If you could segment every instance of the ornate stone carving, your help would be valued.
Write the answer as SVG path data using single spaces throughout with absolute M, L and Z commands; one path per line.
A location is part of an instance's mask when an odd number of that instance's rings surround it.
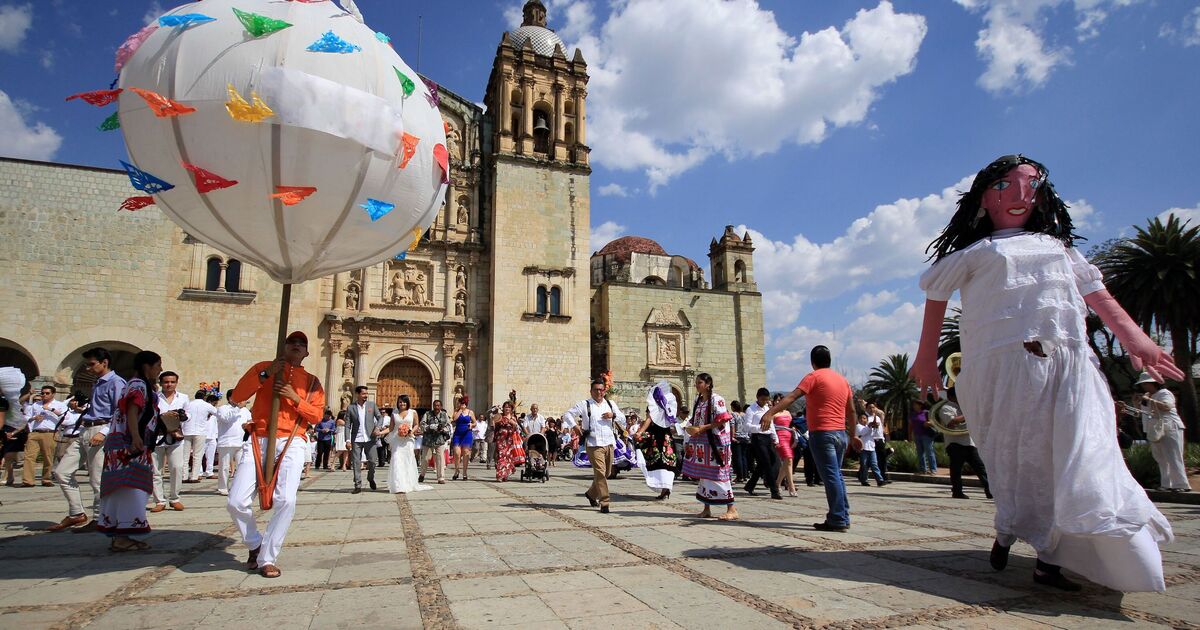
M 659 335 L 657 339 L 657 359 L 656 363 L 664 365 L 677 365 L 681 363 L 679 348 L 679 339 L 675 337 Z
M 344 359 L 342 363 L 342 375 L 344 379 L 352 382 L 354 379 L 354 374 L 355 362 L 353 350 L 347 350 L 344 355 Z
M 431 266 L 425 263 L 420 263 L 412 261 L 405 261 L 392 264 L 386 293 L 388 304 L 403 306 L 428 307 L 435 306 L 432 299 L 433 289 L 432 284 L 433 276 Z
M 465 290 L 467 286 L 467 276 L 466 271 L 464 266 L 458 266 L 456 273 L 456 288 L 459 289 Z
M 457 128 L 453 123 L 449 123 L 446 136 L 447 140 L 447 147 L 450 158 L 456 161 L 462 161 L 461 146 L 461 135 Z
M 360 356 L 369 352 L 371 344 L 371 342 L 366 340 L 358 340 L 357 344 L 359 351 Z
M 458 354 L 455 358 L 454 365 L 454 378 L 460 381 L 465 379 L 465 362 L 462 354 Z
M 465 317 L 467 293 L 464 291 L 459 291 L 455 297 L 455 316 L 460 317 Z
M 344 302 L 346 310 L 358 310 L 359 308 L 361 293 L 359 286 L 353 283 L 346 285 Z

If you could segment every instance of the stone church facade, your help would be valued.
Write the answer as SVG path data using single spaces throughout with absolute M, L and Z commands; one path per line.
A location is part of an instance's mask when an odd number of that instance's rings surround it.
M 348 401 L 353 385 L 365 384 L 383 405 L 404 393 L 423 409 L 438 398 L 449 405 L 466 393 L 478 410 L 503 399 L 514 389 L 525 406 L 534 401 L 554 415 L 586 394 L 588 379 L 607 368 L 626 373 L 624 316 L 619 305 L 597 311 L 597 302 L 643 304 L 682 306 L 652 319 L 679 330 L 677 350 L 656 354 L 652 371 L 629 371 L 628 388 L 666 368 L 683 377 L 727 340 L 702 331 L 710 314 L 695 310 L 678 291 L 695 291 L 706 310 L 720 311 L 757 295 L 752 282 L 706 289 L 698 267 L 688 267 L 696 286 L 652 286 L 596 276 L 596 257 L 589 257 L 590 173 L 586 131 L 587 65 L 578 51 L 568 60 L 562 40 L 546 26 L 544 5 L 534 0 L 525 5 L 523 26 L 502 35 L 485 95 L 486 110 L 446 89 L 441 89 L 441 110 L 447 125 L 452 177 L 445 206 L 417 247 L 404 258 L 293 286 L 289 328 L 304 330 L 311 340 L 306 367 L 323 380 L 333 409 Z M 228 388 L 253 362 L 271 358 L 281 287 L 261 272 L 191 238 L 152 206 L 134 213 L 115 211 L 132 190 L 123 171 L 0 158 L 0 256 L 9 293 L 0 303 L 0 365 L 17 365 L 38 382 L 88 390 L 89 376 L 80 368 L 82 351 L 101 344 L 115 353 L 117 370 L 127 369 L 135 352 L 148 348 L 162 354 L 165 368 L 180 372 L 183 390 L 218 379 Z M 744 354 L 762 371 L 761 304 L 748 329 L 757 349 Z M 612 351 L 596 353 L 598 330 L 612 340 Z

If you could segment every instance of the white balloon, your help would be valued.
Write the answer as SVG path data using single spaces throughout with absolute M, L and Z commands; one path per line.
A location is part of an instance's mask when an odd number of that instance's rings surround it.
M 280 283 L 296 283 L 374 264 L 406 250 L 429 227 L 444 201 L 447 177 L 435 158 L 435 146 L 447 144 L 442 118 L 417 74 L 374 31 L 330 2 L 284 2 L 276 0 L 205 0 L 176 8 L 167 15 L 202 14 L 216 20 L 185 27 L 160 27 L 152 33 L 125 64 L 120 77 L 119 118 L 130 157 L 136 167 L 175 186 L 155 195 L 157 205 L 190 235 L 264 271 Z M 275 113 L 259 123 L 236 121 L 227 110 L 230 84 L 247 103 L 256 96 Z M 255 38 L 234 13 L 235 9 L 289 22 L 291 26 Z M 161 118 L 133 88 L 142 88 L 197 110 L 193 113 Z M 198 192 L 186 162 L 238 184 L 204 193 Z M 310 196 L 290 207 L 271 197 L 279 187 L 316 187 Z M 314 52 L 307 49 L 331 32 L 355 52 Z M 364 207 L 372 199 L 395 207 L 375 221 Z M 403 133 L 419 138 L 414 154 L 403 169 Z M 415 90 L 407 97 L 397 70 L 415 83 Z

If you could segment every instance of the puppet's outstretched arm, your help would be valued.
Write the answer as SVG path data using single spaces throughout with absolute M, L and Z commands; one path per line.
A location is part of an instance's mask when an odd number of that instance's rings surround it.
M 941 388 L 941 375 L 937 367 L 937 354 L 942 325 L 947 307 L 947 301 L 927 299 L 925 305 L 923 324 L 917 354 L 909 374 L 917 383 L 923 393 L 928 388 L 932 388 L 935 392 Z
M 1107 290 L 1101 289 L 1084 296 L 1084 301 L 1101 319 L 1108 328 L 1114 333 L 1129 356 L 1134 370 L 1144 370 L 1158 382 L 1162 382 L 1164 377 L 1182 381 L 1184 375 L 1175 365 L 1171 356 L 1154 342 L 1131 318 Z

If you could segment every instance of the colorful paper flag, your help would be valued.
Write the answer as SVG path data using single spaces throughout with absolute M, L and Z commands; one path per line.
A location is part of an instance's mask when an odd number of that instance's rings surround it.
M 112 131 L 120 128 L 120 120 L 117 112 L 115 112 L 103 121 L 98 128 L 101 131 Z
M 381 42 L 381 43 L 390 44 L 391 38 L 387 35 L 381 32 L 375 32 L 375 36 L 377 40 Z
M 422 78 L 424 83 L 429 90 L 429 94 L 426 95 L 427 100 L 432 107 L 437 108 L 440 103 L 439 87 L 437 83 L 427 78 Z
M 231 187 L 239 183 L 238 181 L 226 179 L 207 170 L 183 161 L 182 166 L 193 174 L 197 191 L 201 193 L 207 193 L 212 191 Z
M 398 166 L 399 169 L 404 169 L 415 154 L 420 139 L 404 131 L 401 138 L 401 145 L 402 159 Z
M 209 22 L 215 21 L 215 18 L 202 14 L 192 13 L 186 14 L 167 15 L 160 17 L 158 22 L 160 27 L 181 28 L 185 28 Z
M 442 144 L 438 143 L 433 150 L 433 154 L 438 165 L 442 171 L 442 183 L 444 184 L 449 183 L 449 156 L 447 148 Z
M 410 96 L 415 91 L 415 83 L 405 74 L 398 69 L 394 67 L 393 68 L 402 85 L 405 97 Z
M 118 100 L 118 96 L 124 90 L 120 89 L 112 89 L 108 90 L 97 90 L 73 94 L 64 100 L 69 101 L 76 99 L 80 99 L 89 104 L 96 106 L 106 106 Z
M 279 199 L 284 205 L 291 206 L 296 205 L 317 191 L 317 187 L 291 186 L 275 186 L 275 194 L 271 194 L 271 198 Z
M 282 20 L 272 18 L 258 14 L 233 8 L 232 10 L 250 34 L 257 38 L 292 26 L 292 24 Z
M 122 160 L 120 162 L 127 172 L 134 188 L 150 194 L 157 194 L 174 188 L 174 185 L 164 181 Z
M 413 228 L 413 240 L 410 246 L 407 251 L 411 252 L 416 250 L 419 244 L 422 233 L 420 226 L 418 226 Z
M 376 221 L 392 211 L 396 205 L 374 199 L 368 198 L 366 203 L 359 205 L 366 211 L 370 217 L 372 222 Z
M 325 33 L 322 37 L 305 49 L 311 52 L 338 53 L 350 53 L 362 51 L 360 47 L 350 43 L 340 37 L 331 30 Z
M 116 52 L 114 69 L 118 75 L 123 67 L 137 50 L 150 36 L 155 31 L 160 27 L 155 24 L 151 24 L 144 27 L 136 33 L 129 36 Z
M 143 98 L 154 112 L 156 116 L 161 118 L 170 117 L 194 113 L 196 109 L 177 102 L 151 91 L 135 87 L 130 89 Z
M 136 211 L 148 206 L 156 204 L 153 196 L 135 196 L 126 199 L 122 204 L 119 209 L 120 210 Z
M 246 101 L 231 83 L 226 86 L 230 97 L 225 106 L 232 119 L 244 122 L 258 123 L 274 115 L 273 110 L 262 101 L 255 92 L 251 92 L 253 104 Z

